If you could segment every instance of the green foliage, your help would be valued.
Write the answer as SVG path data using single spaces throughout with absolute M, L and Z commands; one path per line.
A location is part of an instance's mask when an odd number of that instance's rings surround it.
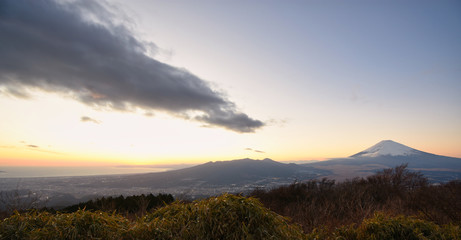
M 441 227 L 431 222 L 405 216 L 392 217 L 388 217 L 383 214 L 379 213 L 372 218 L 365 220 L 357 230 L 358 239 L 368 239 L 372 240 L 389 239 L 402 239 L 413 240 L 436 239 L 460 239 L 461 236 L 458 227 L 448 226 Z
M 45 212 L 32 211 L 27 213 L 20 214 L 17 212 L 9 218 L 3 220 L 0 225 L 0 239 L 77 239 L 121 239 L 122 235 L 126 232 L 129 227 L 129 221 L 121 216 L 98 211 L 94 212 L 80 210 L 71 214 L 66 214 L 62 213 L 52 214 Z
M 449 225 L 440 226 L 432 222 L 423 220 L 413 217 L 404 216 L 402 215 L 395 217 L 388 216 L 383 213 L 377 213 L 371 218 L 366 219 L 358 226 L 354 224 L 340 227 L 333 230 L 331 230 L 324 228 L 314 229 L 311 233 L 307 235 L 309 239 L 342 240 L 430 240 L 461 240 L 461 230 L 459 226 Z
M 125 196 L 113 197 L 103 197 L 99 199 L 92 200 L 67 207 L 62 210 L 64 212 L 74 212 L 80 209 L 83 209 L 95 211 L 97 210 L 104 211 L 116 211 L 117 213 L 130 214 L 140 213 L 141 215 L 148 211 L 161 207 L 173 202 L 175 200 L 171 194 L 158 194 L 156 197 L 152 194 L 146 195 L 142 194 L 142 195 L 123 197 Z
M 155 235 L 155 239 L 303 239 L 306 237 L 298 226 L 288 224 L 287 219 L 263 207 L 259 201 L 253 198 L 247 198 L 239 196 L 225 194 L 219 197 L 213 197 L 206 200 L 197 201 L 187 204 L 176 202 L 153 213 L 148 215 L 141 219 L 131 232 L 132 239 L 144 239 Z
M 117 214 L 98 211 L 79 210 L 72 213 L 59 213 L 53 214 L 46 212 L 31 211 L 26 213 L 16 213 L 0 222 L 0 240 L 30 239 L 157 239 L 268 239 L 365 240 L 387 240 L 391 239 L 416 240 L 434 239 L 439 240 L 461 240 L 461 231 L 460 226 L 451 224 L 441 226 L 429 221 L 403 215 L 394 217 L 381 213 L 376 213 L 373 217 L 365 219 L 361 223 L 342 226 L 333 229 L 326 227 L 317 228 L 305 235 L 299 226 L 288 223 L 287 219 L 263 207 L 257 199 L 225 194 L 224 195 L 190 203 L 177 202 L 157 210 L 133 222 Z
M 176 202 L 147 215 L 135 222 L 131 222 L 122 216 L 98 211 L 94 212 L 83 210 L 79 210 L 73 213 L 58 213 L 54 214 L 34 211 L 22 214 L 16 213 L 0 223 L 0 239 L 305 239 L 306 237 L 298 226 L 288 224 L 287 219 L 263 207 L 261 203 L 256 199 L 226 194 L 221 196 L 187 204 Z

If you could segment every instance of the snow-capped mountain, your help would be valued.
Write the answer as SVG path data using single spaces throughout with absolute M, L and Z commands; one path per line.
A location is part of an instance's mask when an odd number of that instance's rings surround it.
M 395 167 L 404 164 L 408 164 L 408 168 L 420 171 L 432 178 L 453 180 L 454 179 L 461 179 L 461 158 L 448 157 L 429 153 L 418 150 L 390 140 L 384 140 L 363 151 L 346 158 L 338 158 L 312 163 L 309 166 L 335 171 L 338 176 L 348 171 L 348 177 L 355 177 L 350 174 L 357 174 L 363 176 L 366 172 L 370 173 L 376 170 Z
M 350 157 L 375 157 L 387 155 L 394 156 L 406 156 L 421 153 L 421 151 L 417 150 L 414 149 L 399 143 L 395 142 L 391 140 L 383 140 L 375 145 L 363 151 L 353 155 Z

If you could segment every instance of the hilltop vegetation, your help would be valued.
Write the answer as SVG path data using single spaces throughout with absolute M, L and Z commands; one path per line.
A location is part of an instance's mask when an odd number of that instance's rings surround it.
M 259 199 L 268 208 L 282 215 L 290 218 L 295 222 L 303 226 L 304 232 L 310 232 L 315 229 L 323 228 L 332 229 L 351 224 L 361 224 L 365 219 L 374 217 L 375 213 L 379 212 L 389 216 L 395 216 L 399 215 L 412 216 L 439 224 L 461 224 L 461 181 L 454 181 L 439 185 L 430 185 L 425 177 L 421 173 L 409 171 L 404 164 L 395 168 L 387 169 L 366 178 L 357 178 L 339 183 L 329 179 L 313 180 L 303 183 L 297 183 L 270 190 L 254 190 L 251 195 Z
M 34 211 L 22 214 L 17 213 L 0 223 L 0 239 L 302 239 L 306 237 L 299 226 L 288 224 L 287 219 L 263 207 L 259 201 L 253 198 L 224 194 L 224 195 L 190 203 L 184 203 L 176 202 L 146 215 L 132 222 L 118 214 L 99 211 L 78 210 L 72 213 L 58 213 L 54 214 Z
M 17 212 L 0 223 L 0 239 L 353 239 L 461 239 L 461 182 L 454 182 L 433 186 L 420 173 L 408 171 L 403 165 L 392 169 L 387 169 L 365 179 L 354 179 L 339 183 L 325 179 L 293 184 L 270 190 L 255 190 L 250 197 L 228 194 L 188 203 L 178 201 L 168 204 L 172 199 L 171 195 L 121 197 L 100 199 L 70 207 L 64 212 L 53 213 L 35 210 L 22 213 Z
M 379 213 L 357 225 L 342 226 L 334 229 L 318 228 L 307 234 L 303 233 L 300 226 L 289 222 L 289 220 L 265 208 L 257 199 L 225 194 L 224 195 L 190 203 L 177 202 L 159 209 L 140 218 L 135 221 L 131 221 L 121 215 L 99 211 L 78 210 L 72 213 L 55 213 L 33 211 L 21 214 L 17 212 L 0 223 L 0 239 L 149 239 L 312 239 L 355 239 L 359 240 L 372 239 L 461 239 L 461 231 L 459 226 L 453 225 L 440 226 L 431 222 L 410 217 L 402 216 L 392 217 Z
M 98 199 L 92 200 L 67 207 L 61 210 L 61 212 L 67 212 L 65 213 L 75 212 L 82 209 L 93 211 L 97 211 L 116 212 L 122 214 L 126 216 L 133 216 L 131 215 L 141 216 L 158 208 L 164 206 L 173 202 L 175 198 L 170 194 L 158 194 L 156 197 L 152 194 L 145 195 L 144 194 L 137 196 L 130 196 L 126 197 L 122 196 L 116 197 L 103 197 Z

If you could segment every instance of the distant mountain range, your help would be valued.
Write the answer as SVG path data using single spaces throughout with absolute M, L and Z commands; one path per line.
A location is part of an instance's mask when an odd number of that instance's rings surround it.
M 168 188 L 180 186 L 185 187 L 219 187 L 231 185 L 236 185 L 241 186 L 265 182 L 292 182 L 298 179 L 310 179 L 331 174 L 329 170 L 318 169 L 307 165 L 303 166 L 292 163 L 290 164 L 281 163 L 270 159 L 258 160 L 244 159 L 239 160 L 210 162 L 192 167 L 183 169 L 164 172 L 141 174 L 132 175 L 124 177 L 116 185 L 120 187 L 136 186 L 139 187 L 149 187 Z M 114 182 L 105 183 L 113 186 Z
M 303 164 L 281 163 L 270 159 L 258 160 L 246 159 L 210 162 L 192 167 L 164 172 L 131 175 L 122 177 L 115 181 L 107 181 L 103 183 L 95 183 L 103 187 L 115 187 L 124 188 L 131 187 L 169 189 L 178 187 L 191 189 L 214 188 L 220 188 L 231 186 L 238 188 L 248 188 L 248 186 L 273 186 L 290 183 L 296 180 L 300 181 L 310 179 L 326 177 L 339 180 L 350 178 L 370 175 L 385 168 L 391 168 L 403 164 L 408 164 L 408 168 L 422 172 L 433 181 L 442 182 L 461 178 L 461 159 L 436 155 L 414 149 L 390 140 L 385 140 L 365 150 L 346 158 L 340 158 Z
M 414 149 L 391 140 L 384 140 L 365 150 L 346 158 L 340 158 L 301 165 L 332 171 L 334 174 L 328 177 L 340 179 L 369 175 L 380 169 L 394 167 L 403 164 L 408 164 L 408 168 L 420 171 L 433 181 L 446 181 L 456 179 L 461 179 L 461 158 L 448 157 L 433 154 Z
M 357 177 L 365 177 L 385 168 L 390 168 L 407 163 L 409 169 L 420 171 L 433 182 L 446 182 L 452 180 L 461 179 L 461 158 L 446 157 L 428 153 L 414 149 L 393 141 L 386 140 L 358 153 L 346 158 L 340 158 L 303 164 L 285 163 L 276 162 L 270 159 L 258 160 L 246 159 L 210 162 L 192 167 L 164 172 L 127 175 L 113 175 L 78 177 L 23 178 L 23 179 L 5 178 L 0 181 L 0 188 L 5 191 L 16 191 L 20 185 L 23 192 L 32 191 L 47 200 L 48 206 L 64 206 L 93 198 L 97 196 L 120 195 L 138 195 L 144 193 L 170 193 L 177 197 L 185 196 L 195 198 L 218 195 L 224 192 L 237 193 L 252 191 L 256 188 L 271 188 L 290 184 L 296 181 L 325 178 L 340 180 Z

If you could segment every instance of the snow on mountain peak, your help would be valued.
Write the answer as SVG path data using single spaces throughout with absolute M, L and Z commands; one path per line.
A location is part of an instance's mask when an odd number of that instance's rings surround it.
M 375 157 L 384 155 L 399 156 L 405 156 L 413 154 L 417 153 L 416 152 L 416 150 L 399 143 L 395 142 L 391 140 L 384 140 L 373 146 L 359 153 L 352 156 L 353 157 Z

